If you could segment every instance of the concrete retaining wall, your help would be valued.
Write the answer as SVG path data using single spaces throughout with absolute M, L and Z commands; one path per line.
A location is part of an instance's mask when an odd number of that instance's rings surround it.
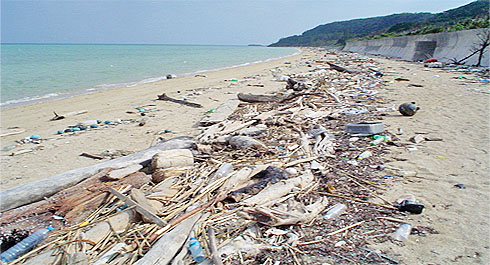
M 450 62 L 451 58 L 461 59 L 471 54 L 470 48 L 478 41 L 477 33 L 482 29 L 474 29 L 462 31 L 438 33 L 432 34 L 400 37 L 362 41 L 347 42 L 343 50 L 347 51 L 388 56 L 411 61 L 418 61 L 433 57 L 443 62 Z M 467 59 L 465 65 L 473 65 L 477 63 L 478 57 L 478 53 Z M 489 52 L 488 49 L 482 61 L 482 66 L 489 66 Z

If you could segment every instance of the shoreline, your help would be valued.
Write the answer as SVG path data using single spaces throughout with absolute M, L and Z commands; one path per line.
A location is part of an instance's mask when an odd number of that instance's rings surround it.
M 254 81 L 254 78 L 243 78 L 261 75 L 270 75 L 269 69 L 283 66 L 287 69 L 287 61 L 300 61 L 303 53 L 259 63 L 206 72 L 206 77 L 198 77 L 191 75 L 149 83 L 95 91 L 74 96 L 49 100 L 37 103 L 2 109 L 1 129 L 3 133 L 8 127 L 19 127 L 25 129 L 24 133 L 2 137 L 1 148 L 18 145 L 15 149 L 1 151 L 1 170 L 0 189 L 4 190 L 11 187 L 54 175 L 79 167 L 95 164 L 97 160 L 84 158 L 79 156 L 81 152 L 98 153 L 111 149 L 131 151 L 138 151 L 146 148 L 159 137 L 158 132 L 165 129 L 171 130 L 173 135 L 194 136 L 198 130 L 192 126 L 205 115 L 207 110 L 217 107 L 226 100 L 236 96 L 230 91 L 257 93 L 263 92 L 264 88 L 246 85 Z M 76 133 L 57 135 L 57 130 L 63 130 L 81 121 L 88 120 L 109 120 L 113 121 L 119 119 L 127 123 L 116 126 L 101 126 L 97 129 Z M 173 98 L 184 99 L 204 105 L 204 109 L 187 108 L 180 105 L 156 100 L 162 92 Z M 53 111 L 59 114 L 79 111 L 87 109 L 87 113 L 56 121 L 49 121 L 53 116 Z M 40 135 L 43 140 L 40 144 L 19 144 L 15 142 L 35 134 Z M 153 104 L 156 111 L 144 117 L 140 116 L 135 108 Z M 271 85 L 267 90 L 271 92 L 283 87 L 284 83 L 268 80 Z M 9 156 L 13 151 L 37 149 L 33 152 L 17 156 Z M 187 117 L 182 122 L 174 120 L 174 114 Z M 147 123 L 143 128 L 136 125 L 143 119 L 147 119 Z M 62 157 L 63 163 L 58 163 L 61 158 L 57 153 L 63 153 L 70 157 Z M 126 142 L 118 141 L 112 136 L 124 138 Z M 224 81 L 238 78 L 238 82 Z M 38 168 L 30 168 L 35 158 L 34 166 Z M 155 120 L 162 118 L 165 122 Z M 161 127 L 164 122 L 165 128 Z M 133 131 L 137 131 L 136 136 Z M 51 166 L 55 162 L 55 167 Z
M 3 110 L 21 106 L 41 103 L 53 100 L 75 97 L 82 95 L 110 89 L 116 89 L 126 87 L 130 87 L 164 81 L 167 80 L 166 76 L 156 76 L 142 79 L 138 81 L 132 81 L 119 83 L 103 84 L 99 84 L 88 88 L 78 89 L 74 89 L 70 92 L 57 92 L 31 97 L 10 100 L 0 103 L 0 110 Z M 295 53 L 288 55 L 276 57 L 234 65 L 215 68 L 198 70 L 193 72 L 175 73 L 167 73 L 170 74 L 175 74 L 177 78 L 189 76 L 198 74 L 202 74 L 240 67 L 250 65 L 258 64 L 287 58 L 301 54 L 302 52 L 300 48 L 290 47 L 297 50 Z

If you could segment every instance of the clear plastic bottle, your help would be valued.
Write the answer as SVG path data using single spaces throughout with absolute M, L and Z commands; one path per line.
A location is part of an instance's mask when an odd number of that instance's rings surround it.
M 230 163 L 223 163 L 218 169 L 215 174 L 215 177 L 220 178 L 228 176 L 233 170 L 234 168 L 232 164 Z
M 199 263 L 203 261 L 204 261 L 205 257 L 203 250 L 200 243 L 195 237 L 191 237 L 189 240 L 189 250 L 193 258 L 193 260 Z
M 372 156 L 372 152 L 370 151 L 365 151 L 359 155 L 357 159 L 360 160 L 367 158 L 371 156 Z
M 22 255 L 28 252 L 45 239 L 46 239 L 50 231 L 54 229 L 53 227 L 49 226 L 49 227 L 42 229 L 37 230 L 26 238 L 21 241 L 1 254 L 0 257 L 1 261 L 6 263 L 13 261 Z
M 346 210 L 346 205 L 340 203 L 338 204 L 337 204 L 328 211 L 327 212 L 323 217 L 326 219 L 330 219 L 335 218 L 341 214 Z
M 407 239 L 411 232 L 411 225 L 407 223 L 404 223 L 396 230 L 393 236 L 394 239 L 399 241 L 403 241 Z

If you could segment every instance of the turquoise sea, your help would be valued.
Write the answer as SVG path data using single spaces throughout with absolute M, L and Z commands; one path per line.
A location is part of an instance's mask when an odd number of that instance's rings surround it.
M 5 107 L 22 104 L 28 104 L 39 100 L 85 93 L 98 89 L 104 89 L 158 81 L 164 79 L 167 74 L 173 74 L 180 76 L 260 62 L 288 56 L 298 53 L 298 49 L 288 48 L 274 48 L 250 46 L 212 46 L 190 45 L 117 45 L 63 44 L 1 44 L 1 91 L 0 106 Z

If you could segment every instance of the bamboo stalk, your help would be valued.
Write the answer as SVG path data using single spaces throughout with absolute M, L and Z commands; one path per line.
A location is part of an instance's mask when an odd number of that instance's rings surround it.
M 223 265 L 223 264 L 220 257 L 219 256 L 216 243 L 215 233 L 213 228 L 211 227 L 209 227 L 207 233 L 208 231 L 209 243 L 209 247 L 211 254 L 212 259 L 214 264 L 217 265 Z

